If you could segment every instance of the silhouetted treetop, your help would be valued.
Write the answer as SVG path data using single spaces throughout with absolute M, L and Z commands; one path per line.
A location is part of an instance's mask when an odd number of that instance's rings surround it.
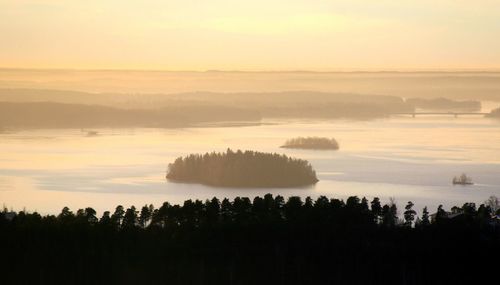
M 294 187 L 305 186 L 315 184 L 318 180 L 315 172 L 309 162 L 305 160 L 292 158 L 287 156 L 274 153 L 266 153 L 251 151 L 233 151 L 229 149 L 224 153 L 218 153 L 192 154 L 185 157 L 179 157 L 173 163 L 169 164 L 166 179 L 176 182 L 198 183 L 212 186 L 227 187 L 252 187 L 256 188 L 267 187 Z
M 293 138 L 286 141 L 284 145 L 280 146 L 283 148 L 289 148 L 310 149 L 335 150 L 339 149 L 338 143 L 334 138 L 316 137 L 296 137 L 298 138 Z

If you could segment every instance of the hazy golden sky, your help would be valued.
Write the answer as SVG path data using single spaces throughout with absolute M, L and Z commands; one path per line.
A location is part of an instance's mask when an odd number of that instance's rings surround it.
M 500 0 L 246 0 L 0 0 L 0 67 L 148 69 L 185 70 L 233 69 L 246 70 L 292 70 L 400 69 L 500 69 Z

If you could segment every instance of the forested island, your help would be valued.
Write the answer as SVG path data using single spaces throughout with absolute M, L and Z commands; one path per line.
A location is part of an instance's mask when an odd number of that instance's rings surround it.
M 274 153 L 267 153 L 251 151 L 244 151 L 239 150 L 235 151 L 229 149 L 224 153 L 218 153 L 192 154 L 185 157 L 179 157 L 173 163 L 169 164 L 166 178 L 172 182 L 198 183 L 211 186 L 224 187 L 245 187 L 252 188 L 275 187 L 301 187 L 315 184 L 318 180 L 315 172 L 309 162 L 305 160 L 292 158 L 287 156 Z
M 338 150 L 339 146 L 338 142 L 333 138 L 317 137 L 296 137 L 298 138 L 293 138 L 286 141 L 281 147 L 282 148 L 310 149 L 325 150 Z
M 237 197 L 233 199 L 189 200 L 178 206 L 165 202 L 158 209 L 149 204 L 139 208 L 119 206 L 98 216 L 95 210 L 89 207 L 72 212 L 67 206 L 57 215 L 41 215 L 35 212 L 15 212 L 4 209 L 0 214 L 0 248 L 4 262 L 0 269 L 2 284 L 259 284 L 496 284 L 500 238 L 499 201 L 494 196 L 478 207 L 473 203 L 467 203 L 448 212 L 439 206 L 432 215 L 426 207 L 418 214 L 412 202 L 407 202 L 400 211 L 394 203 L 383 204 L 379 198 L 367 199 L 353 196 L 343 200 L 321 196 L 315 199 L 292 196 L 287 199 L 279 195 L 268 194 L 256 198 Z

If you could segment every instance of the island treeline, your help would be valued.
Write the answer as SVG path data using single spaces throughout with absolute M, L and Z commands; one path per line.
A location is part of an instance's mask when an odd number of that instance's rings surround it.
M 339 146 L 338 142 L 333 138 L 315 137 L 296 137 L 298 138 L 293 138 L 286 141 L 281 147 L 284 148 L 312 149 L 338 150 Z
M 225 153 L 219 153 L 215 152 L 202 154 L 192 154 L 185 157 L 179 157 L 173 163 L 169 164 L 166 176 L 167 179 L 176 182 L 198 183 L 211 186 L 226 187 L 252 187 L 256 188 L 265 187 L 297 187 L 315 184 L 318 180 L 315 172 L 308 161 L 274 153 L 268 153 L 227 149 Z
M 4 264 L 0 269 L 4 284 L 478 284 L 496 279 L 496 270 L 500 245 L 499 200 L 493 197 L 488 202 L 477 207 L 474 203 L 466 203 L 447 212 L 440 206 L 432 216 L 425 207 L 418 218 L 411 201 L 400 212 L 394 202 L 383 205 L 378 197 L 370 201 L 353 196 L 344 201 L 321 196 L 316 199 L 295 197 L 287 198 L 267 194 L 253 199 L 238 196 L 234 199 L 188 200 L 181 205 L 173 205 L 167 202 L 157 209 L 151 205 L 145 205 L 141 208 L 117 206 L 113 211 L 105 211 L 100 218 L 92 208 L 79 209 L 75 213 L 66 207 L 57 215 L 42 216 L 37 213 L 4 211 L 0 213 L 0 247 Z

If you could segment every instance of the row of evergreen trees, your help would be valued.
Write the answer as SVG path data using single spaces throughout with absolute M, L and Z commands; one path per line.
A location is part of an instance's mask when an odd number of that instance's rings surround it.
M 378 197 L 369 202 L 366 198 L 350 197 L 344 201 L 322 196 L 316 199 L 295 197 L 285 198 L 268 194 L 263 197 L 226 199 L 188 200 L 181 205 L 173 205 L 165 201 L 157 210 L 151 204 L 140 208 L 119 206 L 98 216 L 92 207 L 73 211 L 65 207 L 58 215 L 42 216 L 36 213 L 4 211 L 0 213 L 0 249 L 4 263 L 0 268 L 1 284 L 263 284 L 477 284 L 482 279 L 495 279 L 496 263 L 500 249 L 500 230 L 491 214 L 494 209 L 485 204 L 477 208 L 470 203 L 452 209 L 454 214 L 461 214 L 459 219 L 439 207 L 435 221 L 431 221 L 425 209 L 418 224 L 412 202 L 408 203 L 400 215 L 395 203 L 381 204 Z
M 194 154 L 184 157 L 179 157 L 172 163 L 168 167 L 166 178 L 170 180 L 179 182 L 198 183 L 213 186 L 228 187 L 297 187 L 311 185 L 318 181 L 316 174 L 309 162 L 305 160 L 292 158 L 287 156 L 274 153 L 267 153 L 251 151 L 234 151 L 227 149 L 226 153 L 205 153 L 204 155 Z
M 171 229 L 181 227 L 202 227 L 231 224 L 242 225 L 253 225 L 271 223 L 305 223 L 309 224 L 320 223 L 334 224 L 338 223 L 359 226 L 379 226 L 389 228 L 398 226 L 411 228 L 416 227 L 423 227 L 431 225 L 431 220 L 426 206 L 419 217 L 413 208 L 414 204 L 410 200 L 405 206 L 401 217 L 398 216 L 398 210 L 396 205 L 392 200 L 387 204 L 382 205 L 378 196 L 370 202 L 365 198 L 360 199 L 356 196 L 351 196 L 345 201 L 338 199 L 329 199 L 325 196 L 321 196 L 314 200 L 308 196 L 303 202 L 302 197 L 292 196 L 285 201 L 284 196 L 267 194 L 262 197 L 257 196 L 252 200 L 246 197 L 237 197 L 232 201 L 226 198 L 221 201 L 215 197 L 207 201 L 195 200 L 187 200 L 181 205 L 166 202 L 156 210 L 152 204 L 143 206 L 140 210 L 133 206 L 126 209 L 121 205 L 117 206 L 113 212 L 105 211 L 99 219 L 94 208 L 79 209 L 75 214 L 67 207 L 63 208 L 60 214 L 43 216 L 35 212 L 29 213 L 22 211 L 18 213 L 10 212 L 5 209 L 0 214 L 0 219 L 3 224 L 30 226 L 47 224 L 47 225 L 70 226 L 74 225 L 101 226 L 117 229 L 139 229 L 154 228 Z M 475 223 L 486 224 L 492 220 L 495 215 L 500 215 L 500 209 L 492 209 L 490 205 L 481 204 L 477 210 L 475 203 L 466 203 L 461 207 L 454 206 L 450 212 L 446 212 L 442 206 L 438 207 L 433 220 L 437 224 L 449 219 L 450 214 L 462 214 L 469 223 Z M 14 217 L 7 219 L 8 214 Z

